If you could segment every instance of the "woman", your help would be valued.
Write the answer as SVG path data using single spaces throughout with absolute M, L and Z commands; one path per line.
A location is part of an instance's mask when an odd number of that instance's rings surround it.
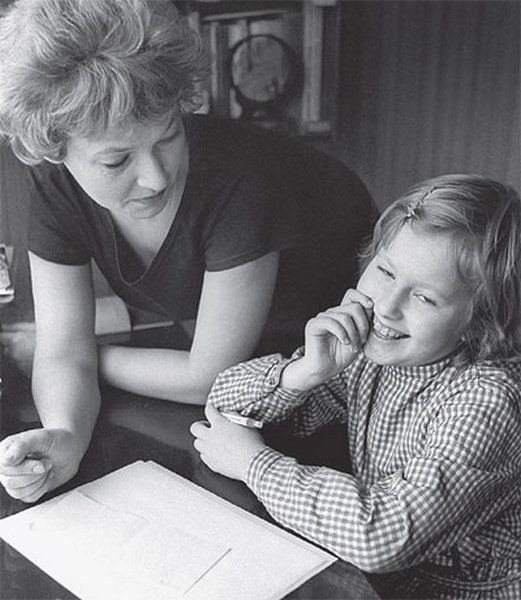
M 17 0 L 0 24 L 0 129 L 9 139 L 16 156 L 31 167 L 31 220 L 28 243 L 35 306 L 36 342 L 33 369 L 33 392 L 43 427 L 3 442 L 2 481 L 10 493 L 29 501 L 73 476 L 87 447 L 99 408 L 98 371 L 106 382 L 136 393 L 183 402 L 203 403 L 217 373 L 270 344 L 292 343 L 307 318 L 340 297 L 347 275 L 355 278 L 354 246 L 369 229 L 374 212 L 367 190 L 353 174 L 333 161 L 304 149 L 295 154 L 293 145 L 282 141 L 275 147 L 269 137 L 190 113 L 197 108 L 196 82 L 202 77 L 200 41 L 167 0 Z M 131 306 L 155 312 L 178 321 L 196 321 L 190 351 L 104 346 L 97 350 L 94 333 L 94 300 L 90 261 L 95 260 L 115 292 Z M 322 161 L 327 181 L 311 186 L 304 176 Z M 304 273 L 318 273 L 313 285 L 305 287 Z M 45 472 L 28 475 L 34 467 Z M 294 319 L 288 323 L 289 306 Z

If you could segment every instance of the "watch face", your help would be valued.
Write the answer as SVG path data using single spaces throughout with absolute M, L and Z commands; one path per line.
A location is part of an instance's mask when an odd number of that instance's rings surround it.
M 232 84 L 239 93 L 247 101 L 261 105 L 275 102 L 290 91 L 295 79 L 295 65 L 290 49 L 282 40 L 270 35 L 252 35 L 240 41 L 232 48 L 231 65 L 231 76 Z

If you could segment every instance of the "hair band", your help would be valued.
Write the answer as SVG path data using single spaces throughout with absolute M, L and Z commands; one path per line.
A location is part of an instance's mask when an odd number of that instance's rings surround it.
M 432 186 L 425 191 L 422 196 L 407 205 L 405 219 L 413 218 L 418 216 L 418 212 L 421 208 L 428 197 L 430 195 L 435 191 L 436 187 Z

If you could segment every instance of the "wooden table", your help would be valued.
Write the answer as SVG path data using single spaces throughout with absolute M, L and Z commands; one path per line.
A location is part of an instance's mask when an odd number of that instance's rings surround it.
M 152 460 L 240 507 L 272 522 L 270 517 L 251 491 L 244 484 L 214 473 L 201 462 L 198 454 L 193 448 L 193 438 L 189 432 L 190 423 L 203 418 L 203 408 L 137 396 L 111 388 L 103 389 L 102 408 L 89 449 L 83 460 L 78 473 L 69 483 L 43 498 L 42 501 L 54 495 L 100 477 L 112 471 L 137 460 Z M 4 542 L 0 540 L 0 599 L 5 600 L 75 598 L 72 594 L 57 583 Z M 338 561 L 290 594 L 287 598 L 304 599 L 379 599 L 365 574 L 349 563 Z M 3 380 L 0 410 L 0 432 L 2 438 L 9 433 L 39 426 L 32 403 L 29 381 L 7 361 L 3 360 L 2 376 Z M 2 488 L 0 492 L 0 516 L 4 517 L 24 509 L 27 505 L 8 496 Z M 148 332 L 148 343 L 157 334 Z

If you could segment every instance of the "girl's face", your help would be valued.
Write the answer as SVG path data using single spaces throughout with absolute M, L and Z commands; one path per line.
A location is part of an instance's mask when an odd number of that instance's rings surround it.
M 176 113 L 170 113 L 161 119 L 150 123 L 141 123 L 130 119 L 116 129 L 109 129 L 101 135 L 89 137 L 71 137 L 68 142 L 64 164 L 81 187 L 96 203 L 112 212 L 128 216 L 134 219 L 144 219 L 156 216 L 165 208 L 172 196 L 171 191 L 181 165 L 186 164 L 188 150 L 182 121 Z
M 388 247 L 382 248 L 363 273 L 357 286 L 360 291 L 370 297 L 374 303 L 373 323 L 364 352 L 369 359 L 380 365 L 414 366 L 427 364 L 438 360 L 449 354 L 457 347 L 466 326 L 471 297 L 469 290 L 459 279 L 450 241 L 445 234 L 434 235 L 414 231 L 409 224 L 405 224 Z

